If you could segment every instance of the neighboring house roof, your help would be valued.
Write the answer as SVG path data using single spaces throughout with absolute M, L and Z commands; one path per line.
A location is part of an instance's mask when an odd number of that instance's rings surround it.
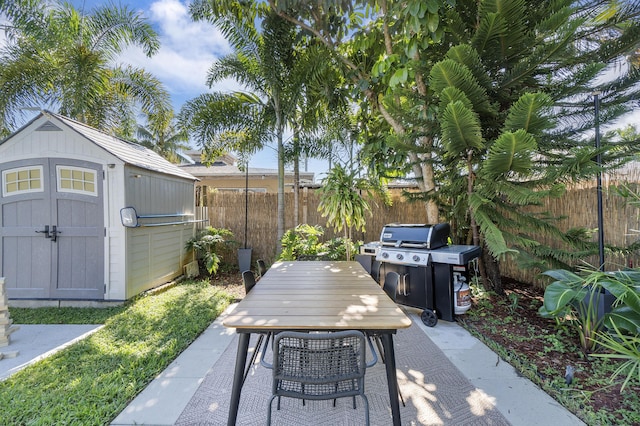
M 57 114 L 47 111 L 42 111 L 39 115 L 26 125 L 13 134 L 19 133 L 24 128 L 43 116 L 51 120 L 52 119 L 58 120 L 72 129 L 79 134 L 121 160 L 125 163 L 131 165 L 141 168 L 192 180 L 198 180 L 196 177 L 167 160 L 155 152 L 141 145 L 131 142 L 109 135 L 87 125 Z M 46 122 L 43 126 L 47 126 Z
M 217 159 L 211 165 L 207 166 L 198 161 L 194 164 L 180 164 L 180 168 L 201 179 L 207 178 L 240 177 L 247 175 L 245 171 L 238 168 L 235 164 L 236 158 L 231 155 L 226 155 Z M 259 168 L 248 167 L 248 172 L 249 176 L 254 177 L 269 176 L 269 177 L 278 175 L 277 169 Z M 314 172 L 300 172 L 300 179 L 312 182 L 314 178 Z M 192 151 L 186 154 L 193 159 L 200 157 L 198 151 Z M 293 176 L 293 171 L 285 171 L 285 176 Z
M 212 177 L 240 177 L 245 176 L 245 171 L 239 169 L 237 166 L 224 164 L 226 165 L 214 165 L 208 166 L 200 165 L 181 165 L 180 168 L 199 178 Z M 253 168 L 249 167 L 248 172 L 249 176 L 277 176 L 278 174 L 277 169 L 259 168 Z M 310 172 L 300 172 L 300 178 L 303 179 L 312 181 L 313 179 L 314 173 Z M 294 172 L 286 171 L 284 175 L 292 176 Z

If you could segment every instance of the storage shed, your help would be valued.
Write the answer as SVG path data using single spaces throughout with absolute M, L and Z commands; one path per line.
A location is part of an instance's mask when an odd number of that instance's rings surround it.
M 2 188 L 0 192 L 0 276 L 6 277 L 6 288 L 9 300 L 51 300 L 122 301 L 183 274 L 183 267 L 188 261 L 184 243 L 194 235 L 195 185 L 196 178 L 145 147 L 110 136 L 86 125 L 44 110 L 34 119 L 0 143 L 0 168 Z M 127 207 L 134 207 L 125 211 L 136 216 L 124 218 L 129 227 L 123 225 L 121 210 Z

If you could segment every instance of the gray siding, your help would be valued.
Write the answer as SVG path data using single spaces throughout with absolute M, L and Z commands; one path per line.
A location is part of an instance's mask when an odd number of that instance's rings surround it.
M 166 282 L 182 274 L 182 268 L 186 261 L 185 243 L 194 236 L 195 228 L 194 224 L 185 224 L 147 227 L 143 225 L 194 220 L 195 216 L 144 218 L 139 219 L 140 227 L 127 229 L 127 249 L 129 259 L 127 273 L 127 298 L 153 287 Z M 194 214 L 194 187 L 192 181 L 159 174 L 134 167 L 125 167 L 125 204 L 135 208 L 139 216 L 151 215 Z

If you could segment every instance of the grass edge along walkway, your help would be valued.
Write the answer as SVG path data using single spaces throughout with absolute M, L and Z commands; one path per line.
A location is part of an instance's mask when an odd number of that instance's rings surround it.
M 164 292 L 142 297 L 132 303 L 122 312 L 108 319 L 101 330 L 51 356 L 24 369 L 0 383 L 0 425 L 44 425 L 59 424 L 102 425 L 109 424 L 127 405 L 138 394 L 208 327 L 211 322 L 233 301 L 231 296 L 219 288 L 210 286 L 206 281 L 188 281 L 171 288 Z

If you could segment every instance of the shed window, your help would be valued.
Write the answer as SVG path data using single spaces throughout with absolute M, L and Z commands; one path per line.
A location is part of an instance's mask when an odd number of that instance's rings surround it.
M 43 192 L 43 166 L 32 166 L 28 167 L 4 170 L 2 174 L 2 182 L 3 196 L 15 195 L 32 192 Z
M 97 196 L 96 177 L 96 172 L 95 170 L 66 166 L 57 166 L 57 188 L 58 192 L 62 192 L 81 193 L 81 194 Z

